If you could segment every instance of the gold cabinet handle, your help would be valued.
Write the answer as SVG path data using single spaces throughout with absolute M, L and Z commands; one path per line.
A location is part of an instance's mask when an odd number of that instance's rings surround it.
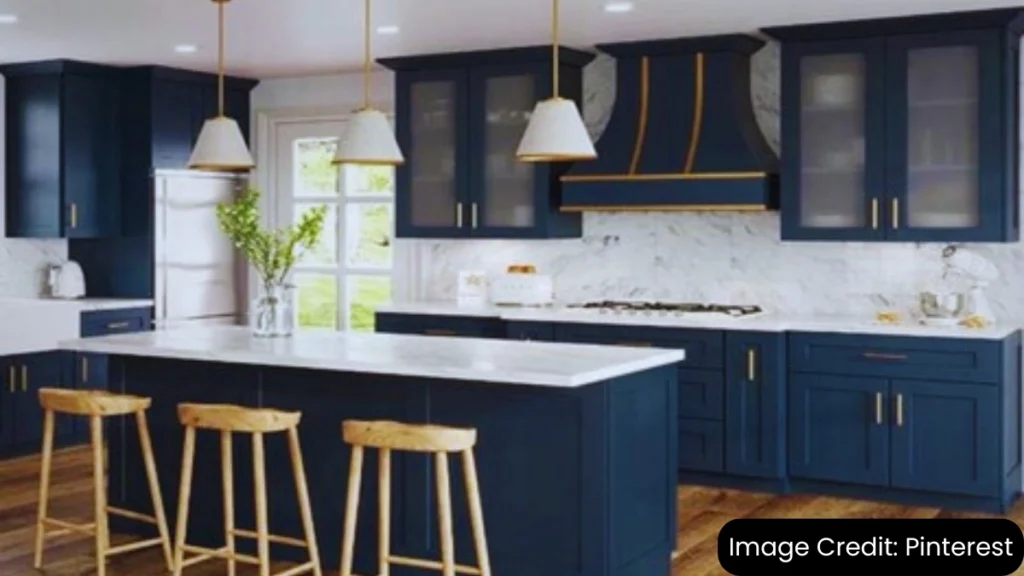
M 892 198 L 892 211 L 891 209 L 892 217 L 892 229 L 898 229 L 899 225 L 899 198 Z
M 463 226 L 463 206 L 461 202 L 456 203 L 456 226 L 460 228 Z
M 896 422 L 897 426 L 902 427 L 904 421 L 903 398 L 902 394 L 896 394 Z
M 423 332 L 427 335 L 453 336 L 457 335 L 457 332 L 453 330 L 437 329 L 428 329 Z
M 88 358 L 83 355 L 81 363 L 81 379 L 82 383 L 86 383 L 88 380 Z
M 16 390 L 16 383 L 17 379 L 16 374 L 16 368 L 12 365 L 9 369 L 9 392 L 14 393 Z
M 131 325 L 129 321 L 123 321 L 121 322 L 117 322 L 109 323 L 107 326 L 108 329 L 113 330 L 127 328 Z
M 877 198 L 873 198 L 871 202 L 871 215 L 872 229 L 878 230 L 879 225 L 879 202 Z
M 620 341 L 615 343 L 617 345 L 631 347 L 651 347 L 654 345 L 650 342 L 636 341 Z
M 70 203 L 70 214 L 71 228 L 76 228 L 77 226 L 78 215 L 77 204 L 75 203 Z
M 879 353 L 875 352 L 864 352 L 863 357 L 867 359 L 890 360 L 905 360 L 908 358 L 907 355 L 903 354 Z
M 478 225 L 478 206 L 475 202 L 471 204 L 471 225 L 473 229 L 476 229 Z
M 875 419 L 877 424 L 881 425 L 883 422 L 883 396 L 881 392 L 876 392 L 875 405 L 876 418 Z
M 756 378 L 756 352 L 752 349 L 747 350 L 747 377 L 749 382 L 754 382 Z
M 21 370 L 21 388 L 22 392 L 28 392 L 28 370 L 27 366 L 22 365 Z

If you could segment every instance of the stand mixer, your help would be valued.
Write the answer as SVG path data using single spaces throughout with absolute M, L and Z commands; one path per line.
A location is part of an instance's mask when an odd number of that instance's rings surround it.
M 965 249 L 959 246 L 952 245 L 944 248 L 942 255 L 944 268 L 943 275 L 943 280 L 948 282 L 959 280 L 969 283 L 970 287 L 968 291 L 965 308 L 962 314 L 965 318 L 973 318 L 981 320 L 989 324 L 995 324 L 994 314 L 985 294 L 985 288 L 999 278 L 999 272 L 997 268 L 992 262 L 978 254 Z

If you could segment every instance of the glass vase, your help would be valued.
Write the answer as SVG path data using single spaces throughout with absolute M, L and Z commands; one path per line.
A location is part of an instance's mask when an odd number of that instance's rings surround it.
M 252 305 L 250 316 L 250 328 L 254 336 L 271 338 L 291 336 L 294 332 L 295 319 L 294 308 L 294 285 L 279 283 L 264 283 L 260 285 L 258 294 Z

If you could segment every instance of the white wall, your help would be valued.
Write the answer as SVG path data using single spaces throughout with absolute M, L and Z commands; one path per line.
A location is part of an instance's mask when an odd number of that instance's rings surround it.
M 0 75 L 0 297 L 32 297 L 40 294 L 44 286 L 45 267 L 52 262 L 58 262 L 67 258 L 67 242 L 63 240 L 26 240 L 5 238 L 5 180 L 5 116 L 4 111 L 5 79 Z

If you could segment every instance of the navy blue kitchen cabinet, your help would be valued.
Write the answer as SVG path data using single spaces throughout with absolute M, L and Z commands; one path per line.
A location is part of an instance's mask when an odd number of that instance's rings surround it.
M 789 471 L 796 490 L 895 501 L 908 503 L 1004 512 L 1016 499 L 1021 485 L 1021 335 L 1019 331 L 1002 340 L 927 338 L 796 333 L 789 335 Z
M 385 333 L 482 338 L 505 338 L 506 330 L 504 324 L 500 319 L 492 317 L 458 316 L 449 316 L 426 314 L 421 315 L 396 313 L 383 313 L 377 312 L 375 316 L 375 331 Z
M 396 173 L 396 235 L 405 238 L 546 238 L 579 237 L 582 232 L 581 215 L 558 212 L 562 176 L 568 164 L 520 163 L 514 156 L 536 101 L 551 97 L 551 49 L 545 46 L 513 49 L 382 59 L 380 63 L 396 72 L 396 134 L 407 161 Z M 560 95 L 580 103 L 582 90 L 582 67 L 593 59 L 593 54 L 562 48 L 560 54 Z
M 725 388 L 725 471 L 730 474 L 782 480 L 786 475 L 786 355 L 785 336 L 777 332 L 751 332 L 727 331 L 725 335 L 726 345 Z
M 120 235 L 121 215 L 120 207 L 122 166 L 121 149 L 122 97 L 118 69 L 72 61 L 49 61 L 0 67 L 0 74 L 6 77 L 6 220 L 8 237 L 35 238 L 100 238 Z
M 40 451 L 43 427 L 43 412 L 39 403 L 38 390 L 45 387 L 58 388 L 67 387 L 66 371 L 68 366 L 65 354 L 58 352 L 46 352 L 11 356 L 0 358 L 0 382 L 3 386 L 0 396 L 0 456 L 14 456 Z M 57 418 L 54 441 L 59 447 L 75 443 L 75 431 L 74 422 L 67 418 Z
M 782 239 L 787 240 L 922 242 L 1014 242 L 1019 239 L 1018 192 L 1018 105 L 1020 10 L 1007 9 L 965 13 L 769 28 L 764 32 L 782 41 Z

